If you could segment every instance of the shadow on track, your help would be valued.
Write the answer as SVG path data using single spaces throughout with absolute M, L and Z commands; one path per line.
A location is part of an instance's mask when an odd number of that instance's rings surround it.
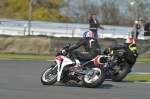
M 54 86 L 59 86 L 70 87 L 74 87 L 87 88 L 83 86 L 85 85 L 80 84 L 54 84 Z M 96 88 L 109 89 L 114 86 L 110 84 L 103 84 L 98 87 Z

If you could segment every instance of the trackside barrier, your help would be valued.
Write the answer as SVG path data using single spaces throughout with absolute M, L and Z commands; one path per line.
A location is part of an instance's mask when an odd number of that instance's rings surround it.
M 63 48 L 63 47 L 66 43 L 70 43 L 72 45 L 78 42 L 80 38 L 69 38 L 63 37 L 59 38 L 59 37 L 35 36 L 7 36 L 1 35 L 0 38 L 0 53 L 4 53 L 21 54 L 29 54 L 46 55 L 54 55 Z M 135 40 L 136 42 L 139 55 L 139 57 L 150 57 L 150 40 Z M 124 43 L 125 41 L 125 39 L 117 38 L 116 39 L 112 38 L 99 38 L 98 41 L 101 47 L 101 51 L 102 51 L 107 48 L 110 47 L 120 44 Z M 76 50 L 84 50 L 84 48 L 82 47 L 78 49 Z

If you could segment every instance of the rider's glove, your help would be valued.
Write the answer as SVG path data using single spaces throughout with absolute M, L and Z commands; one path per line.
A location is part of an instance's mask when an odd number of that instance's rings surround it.
M 66 50 L 62 50 L 61 52 L 62 54 L 66 54 Z

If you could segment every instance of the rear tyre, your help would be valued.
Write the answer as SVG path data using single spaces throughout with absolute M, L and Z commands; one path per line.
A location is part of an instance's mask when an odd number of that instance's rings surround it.
M 103 69 L 104 68 L 93 67 L 95 68 L 91 68 L 91 71 L 83 77 L 83 83 L 85 87 L 90 88 L 94 88 L 99 86 L 104 82 L 105 78 L 105 73 Z
M 53 65 L 46 70 L 44 72 L 41 77 L 41 83 L 44 85 L 51 85 L 57 82 L 57 68 L 53 68 L 57 65 Z
M 121 70 L 117 73 L 112 74 L 111 77 L 112 81 L 115 82 L 119 82 L 123 80 L 126 76 L 128 73 L 130 69 L 130 67 L 128 63 L 124 63 L 124 66 L 122 66 Z

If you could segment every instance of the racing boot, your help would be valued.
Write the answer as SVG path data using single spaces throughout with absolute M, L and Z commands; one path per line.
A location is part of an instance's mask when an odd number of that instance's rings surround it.
M 77 67 L 81 66 L 80 63 L 81 62 L 77 59 L 75 59 L 75 61 L 76 65 L 73 67 Z

